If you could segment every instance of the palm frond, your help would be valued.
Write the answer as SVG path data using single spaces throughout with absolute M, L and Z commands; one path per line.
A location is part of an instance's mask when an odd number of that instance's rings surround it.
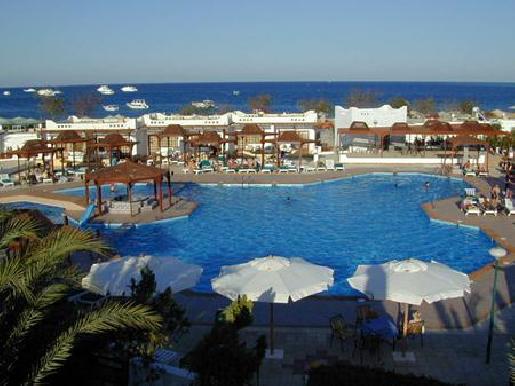
M 37 238 L 38 226 L 37 222 L 29 216 L 23 215 L 19 215 L 12 218 L 6 223 L 1 232 L 2 236 L 0 240 L 0 248 L 4 248 L 8 246 L 12 241 L 19 239 L 26 239 L 33 240 Z
M 31 298 L 32 294 L 29 284 L 26 279 L 26 269 L 25 264 L 21 259 L 15 258 L 6 258 L 0 261 L 0 294 L 5 293 L 6 291 L 16 296 L 22 295 L 27 298 Z
M 106 254 L 107 248 L 103 242 L 95 237 L 93 233 L 79 230 L 69 226 L 64 226 L 52 232 L 38 243 L 36 243 L 29 250 L 27 254 L 30 261 L 44 260 L 51 261 L 55 263 L 60 262 L 70 254 L 79 251 L 85 251 L 100 254 Z
M 62 284 L 55 284 L 44 288 L 25 308 L 25 310 L 18 316 L 16 325 L 10 331 L 9 336 L 3 347 L 4 351 L 4 355 L 8 355 L 14 357 L 22 341 L 30 331 L 33 328 L 47 316 L 51 306 L 60 301 L 69 293 L 69 287 Z
M 82 334 L 91 334 L 96 335 L 128 328 L 133 328 L 156 331 L 161 327 L 162 320 L 161 316 L 152 311 L 148 306 L 128 303 L 126 304 L 110 303 L 106 303 L 101 308 L 81 317 L 63 333 L 58 337 L 55 343 L 45 354 L 32 373 L 31 380 L 36 383 L 41 383 L 45 378 L 59 369 L 70 356 L 76 340 Z

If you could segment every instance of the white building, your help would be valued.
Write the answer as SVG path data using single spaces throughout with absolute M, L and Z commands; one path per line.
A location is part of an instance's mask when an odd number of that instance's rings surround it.
M 343 129 L 350 128 L 352 122 L 365 122 L 370 128 L 377 127 L 388 127 L 397 122 L 407 122 L 407 107 L 393 108 L 389 105 L 384 105 L 378 108 L 363 108 L 351 107 L 347 109 L 341 106 L 335 106 L 335 134 L 336 142 L 338 142 L 338 138 L 337 129 Z
M 142 155 L 146 154 L 146 138 L 139 133 L 137 129 L 137 122 L 135 118 L 131 118 L 120 116 L 111 116 L 100 119 L 83 118 L 79 118 L 75 116 L 69 116 L 67 120 L 58 122 L 50 120 L 45 120 L 44 131 L 45 139 L 51 139 L 55 137 L 62 131 L 76 131 L 80 135 L 90 133 L 95 133 L 98 137 L 102 137 L 111 133 L 119 133 L 138 143 L 133 149 L 133 155 L 138 154 Z
M 303 113 L 281 113 L 277 114 L 265 113 L 257 113 L 249 114 L 237 111 L 231 113 L 231 121 L 234 126 L 242 127 L 246 124 L 257 124 L 267 133 L 271 133 L 281 131 L 296 131 L 302 138 L 314 140 L 316 136 L 315 126 L 318 122 L 318 115 L 315 111 L 310 111 Z M 315 144 L 312 143 L 307 145 L 308 152 L 312 154 L 315 150 Z M 286 143 L 284 146 L 288 147 Z
M 501 126 L 502 131 L 511 132 L 515 130 L 515 119 L 501 119 L 492 123 L 499 123 Z

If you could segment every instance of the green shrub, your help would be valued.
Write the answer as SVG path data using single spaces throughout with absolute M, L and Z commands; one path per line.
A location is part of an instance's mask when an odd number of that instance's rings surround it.
M 251 324 L 253 320 L 252 314 L 251 314 L 253 307 L 253 302 L 248 299 L 246 295 L 242 295 L 237 299 L 233 301 L 222 311 L 221 316 L 223 321 L 227 323 L 231 323 L 238 329 L 245 327 Z

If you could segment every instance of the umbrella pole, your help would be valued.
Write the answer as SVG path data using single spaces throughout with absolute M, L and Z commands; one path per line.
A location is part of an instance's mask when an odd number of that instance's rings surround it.
M 274 350 L 274 339 L 273 341 L 274 333 L 274 304 L 272 301 L 270 304 L 270 352 L 271 356 L 273 356 Z
M 407 336 L 408 322 L 408 317 L 409 307 L 408 303 L 405 303 L 405 308 L 403 326 L 403 336 L 404 338 Z

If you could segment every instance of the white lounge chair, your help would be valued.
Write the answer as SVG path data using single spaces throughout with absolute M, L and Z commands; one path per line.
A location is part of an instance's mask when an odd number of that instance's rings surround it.
M 484 207 L 483 210 L 483 214 L 484 216 L 488 215 L 492 215 L 497 216 L 498 212 L 496 208 L 488 208 Z
M 334 160 L 326 160 L 325 164 L 326 166 L 326 170 L 329 171 L 334 171 L 335 169 L 335 164 Z
M 14 186 L 14 181 L 12 180 L 11 179 L 8 174 L 4 174 L 0 175 L 0 186 L 6 187 L 10 187 Z
M 513 204 L 513 200 L 508 198 L 505 198 L 504 201 L 504 206 L 506 211 L 506 215 L 510 217 L 513 213 L 515 216 L 515 207 Z
M 465 214 L 465 216 L 471 215 L 475 215 L 480 216 L 482 213 L 480 208 L 476 206 L 468 206 L 463 209 Z

